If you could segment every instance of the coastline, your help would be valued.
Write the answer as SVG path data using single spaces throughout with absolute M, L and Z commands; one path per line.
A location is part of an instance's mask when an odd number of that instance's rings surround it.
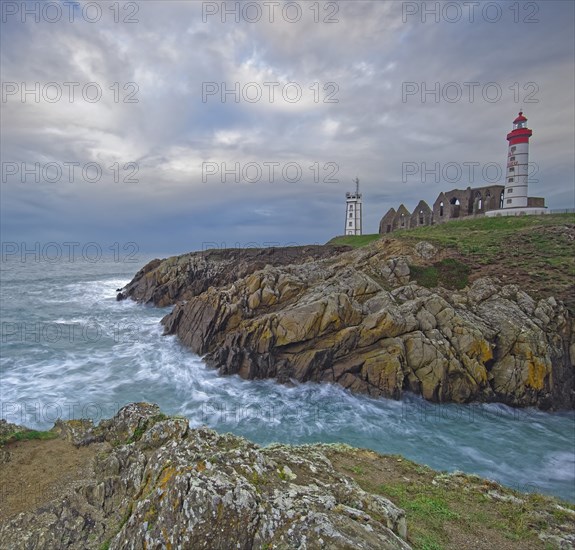
M 119 301 L 126 298 L 163 307 L 173 305 L 174 309 L 162 321 L 166 334 L 175 334 L 181 342 L 222 374 L 237 374 L 246 379 L 272 378 L 280 382 L 334 382 L 354 392 L 399 399 L 406 390 L 438 403 L 500 402 L 515 407 L 537 407 L 543 410 L 570 410 L 575 408 L 575 326 L 570 310 L 553 296 L 535 299 L 521 286 L 494 276 L 481 276 L 450 250 L 424 241 L 409 242 L 383 238 L 359 249 L 325 246 L 264 249 L 202 251 L 148 263 L 118 295 Z M 438 265 L 439 284 L 428 285 L 426 277 Z

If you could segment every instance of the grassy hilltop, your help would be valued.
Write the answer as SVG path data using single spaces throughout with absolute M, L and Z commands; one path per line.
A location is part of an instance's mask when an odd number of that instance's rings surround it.
M 425 240 L 445 250 L 460 271 L 466 272 L 461 263 L 469 269 L 469 280 L 484 276 L 496 276 L 507 282 L 517 284 L 536 298 L 554 296 L 562 300 L 571 311 L 575 313 L 575 214 L 559 214 L 555 215 L 465 219 L 437 225 L 397 231 L 383 237 L 379 235 L 345 236 L 333 238 L 328 244 L 361 247 L 381 238 L 386 238 L 412 242 Z M 442 275 L 445 265 L 430 266 L 431 271 L 414 273 L 414 278 L 426 286 L 443 285 Z M 461 281 L 466 281 L 465 273 L 461 274 Z

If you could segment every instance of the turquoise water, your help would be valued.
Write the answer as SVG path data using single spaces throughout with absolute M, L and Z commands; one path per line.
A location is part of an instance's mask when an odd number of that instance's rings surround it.
M 224 377 L 205 367 L 200 358 L 180 346 L 174 337 L 163 337 L 159 319 L 169 311 L 115 299 L 115 289 L 124 286 L 149 258 L 140 258 L 135 262 L 117 262 L 112 257 L 91 263 L 80 257 L 77 261 L 37 261 L 32 257 L 23 262 L 14 257 L 1 263 L 2 294 L 0 396 L 2 419 L 38 428 L 48 429 L 57 418 L 108 418 L 129 401 L 157 402 L 166 413 L 187 415 L 192 426 L 208 425 L 219 431 L 237 433 L 263 445 L 275 441 L 289 443 L 342 442 L 386 453 L 397 453 L 437 469 L 452 471 L 457 469 L 495 480 L 519 490 L 543 492 L 575 502 L 575 413 L 546 413 L 531 409 L 519 410 L 500 405 L 434 405 L 410 395 L 401 402 L 355 396 L 334 385 L 303 384 L 287 387 L 268 381 L 245 381 L 236 376 Z

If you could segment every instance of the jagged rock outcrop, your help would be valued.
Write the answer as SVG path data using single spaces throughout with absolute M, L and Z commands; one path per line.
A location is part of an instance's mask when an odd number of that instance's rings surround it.
M 552 297 L 535 302 L 524 290 L 492 278 L 481 278 L 459 291 L 421 287 L 410 280 L 410 265 L 441 259 L 441 252 L 428 244 L 406 245 L 391 241 L 381 241 L 363 249 L 333 254 L 328 258 L 281 266 L 268 265 L 232 282 L 188 294 L 162 321 L 168 334 L 177 334 L 181 341 L 225 374 L 238 374 L 245 378 L 276 378 L 279 382 L 298 381 L 335 382 L 355 392 L 399 398 L 405 390 L 415 392 L 430 400 L 442 402 L 498 401 L 515 406 L 535 406 L 545 409 L 574 408 L 575 325 L 566 308 Z
M 0 466 L 5 463 L 9 462 L 11 458 L 11 455 L 9 450 L 5 448 L 2 444 L 8 437 L 11 434 L 25 430 L 25 428 L 21 426 L 12 423 L 8 423 L 5 419 L 0 419 Z
M 446 549 L 475 548 L 482 550 L 503 547 L 513 550 L 528 548 L 572 548 L 575 541 L 575 506 L 552 497 L 507 488 L 493 481 L 460 472 L 441 473 L 395 455 L 384 455 L 339 444 L 320 444 L 296 446 L 274 444 L 263 448 L 231 434 L 221 435 L 207 428 L 191 429 L 186 418 L 166 416 L 153 404 L 135 403 L 123 407 L 114 417 L 95 426 L 88 420 L 58 421 L 50 432 L 35 432 L 23 427 L 0 422 L 0 450 L 6 451 L 7 461 L 0 466 L 0 550 L 69 548 L 73 550 L 163 548 L 316 549 L 320 548 L 405 550 L 422 547 L 439 537 Z
M 178 301 L 188 299 L 205 291 L 211 286 L 224 286 L 232 283 L 237 279 L 248 275 L 268 265 L 288 265 L 327 257 L 349 250 L 349 246 L 329 247 L 316 245 L 287 247 L 213 249 L 176 256 L 163 260 L 156 259 L 150 262 L 135 275 L 133 279 L 118 296 L 118 301 L 129 297 L 141 303 L 151 303 L 160 307 L 171 305 Z
M 114 418 L 94 427 L 90 421 L 58 422 L 54 429 L 58 434 L 78 447 L 95 446 L 94 460 L 88 475 L 67 492 L 35 509 L 23 512 L 0 523 L 0 549 L 57 548 L 85 549 L 156 548 L 319 548 L 408 550 L 405 513 L 384 497 L 364 491 L 350 478 L 336 471 L 320 446 L 293 447 L 278 445 L 261 448 L 232 434 L 220 435 L 210 429 L 190 429 L 187 419 L 165 417 L 156 405 L 137 403 L 122 408 Z

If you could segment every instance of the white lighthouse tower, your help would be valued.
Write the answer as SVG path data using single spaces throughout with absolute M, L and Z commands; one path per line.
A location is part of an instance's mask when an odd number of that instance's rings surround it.
M 346 218 L 344 235 L 362 235 L 362 196 L 359 192 L 359 180 L 357 177 L 355 181 L 356 185 L 356 189 L 355 193 L 346 192 Z
M 507 134 L 508 147 L 506 176 L 502 208 L 485 212 L 486 217 L 500 216 L 531 215 L 539 215 L 546 214 L 545 199 L 540 197 L 528 197 L 529 144 L 533 131 L 527 127 L 527 119 L 521 110 L 513 122 L 513 130 Z
M 503 208 L 524 208 L 528 207 L 528 168 L 529 140 L 532 135 L 532 130 L 527 128 L 527 119 L 520 110 L 518 117 L 513 122 L 513 130 L 507 134 L 508 145 L 507 168 Z

